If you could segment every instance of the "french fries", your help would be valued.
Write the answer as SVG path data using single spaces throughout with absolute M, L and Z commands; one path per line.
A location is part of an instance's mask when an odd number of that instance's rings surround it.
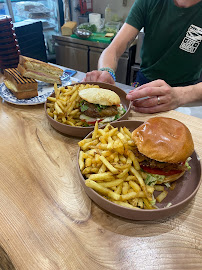
M 163 199 L 167 196 L 168 192 L 165 190 L 163 191 L 158 195 L 156 199 L 158 203 L 159 201 L 159 203 L 162 202 Z
M 76 126 L 85 126 L 85 123 L 81 121 L 79 117 L 81 113 L 80 114 L 79 106 L 81 99 L 79 95 L 79 91 L 83 89 L 90 88 L 90 87 L 99 88 L 99 86 L 98 85 L 82 84 L 76 84 L 73 86 L 59 87 L 58 89 L 57 84 L 54 84 L 54 87 L 55 97 L 48 97 L 47 100 L 48 100 L 47 105 L 47 112 L 50 117 L 59 122 L 67 125 Z M 96 129 L 95 132 L 94 137 L 96 137 Z
M 145 184 L 146 175 L 141 171 L 139 163 L 133 151 L 134 144 L 131 138 L 131 132 L 125 127 L 119 129 L 107 124 L 103 129 L 99 129 L 98 124 L 96 122 L 91 138 L 84 139 L 78 143 L 81 149 L 79 156 L 79 165 L 81 172 L 86 180 L 85 181 L 86 186 L 93 189 L 100 194 L 109 200 L 119 205 L 130 208 L 153 209 L 157 208 L 155 204 L 156 201 L 160 203 L 166 197 L 168 192 L 165 190 L 163 185 L 159 185 L 150 186 Z M 160 192 L 156 199 L 154 197 L 154 191 Z

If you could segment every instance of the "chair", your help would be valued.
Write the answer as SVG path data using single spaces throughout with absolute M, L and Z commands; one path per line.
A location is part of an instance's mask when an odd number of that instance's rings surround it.
M 14 23 L 15 31 L 20 49 L 22 55 L 46 62 L 48 62 L 47 58 L 45 42 L 44 38 L 42 22 L 41 21 L 29 20 L 25 20 L 25 21 Z

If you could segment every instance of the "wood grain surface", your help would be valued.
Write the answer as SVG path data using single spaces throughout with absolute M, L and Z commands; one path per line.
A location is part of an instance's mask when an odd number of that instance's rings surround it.
M 0 269 L 36 270 L 40 269 L 47 270 L 78 270 L 82 269 L 99 270 L 149 270 L 163 269 L 168 270 L 195 269 L 202 269 L 202 187 L 188 206 L 176 215 L 163 220 L 143 222 L 139 221 L 133 221 L 118 217 L 104 211 L 92 202 L 85 193 L 80 183 L 76 168 L 78 145 L 79 139 L 62 135 L 50 126 L 45 116 L 43 105 L 29 106 L 17 106 L 9 104 L 1 100 L 0 105 L 0 237 Z M 176 118 L 188 126 L 193 136 L 196 152 L 202 158 L 202 119 L 193 117 L 173 111 L 159 115 Z M 130 119 L 139 120 L 145 120 L 152 115 L 131 113 Z

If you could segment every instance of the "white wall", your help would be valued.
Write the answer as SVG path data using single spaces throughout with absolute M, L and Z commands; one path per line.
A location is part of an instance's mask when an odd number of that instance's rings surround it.
M 123 18 L 123 23 L 126 18 L 130 10 L 130 9 L 135 1 L 136 0 L 127 0 L 127 6 L 125 7 L 123 7 L 123 0 L 93 0 L 93 12 L 96 13 L 101 13 L 104 18 L 105 10 L 106 7 L 109 3 L 112 13 L 116 13 L 119 17 Z M 78 16 L 81 14 L 77 11 L 75 11 L 75 9 L 79 3 L 79 0 L 71 0 L 72 19 L 73 21 L 77 21 L 78 24 Z M 67 0 L 62 0 L 65 1 Z
M 72 17 L 72 21 L 76 21 L 78 24 L 78 17 L 80 14 L 80 12 L 79 11 L 75 11 L 75 9 L 79 4 L 79 0 L 71 0 L 71 5 Z M 62 0 L 64 1 L 66 0 Z
M 127 0 L 127 6 L 125 7 L 123 7 L 123 0 L 93 0 L 93 12 L 97 13 L 101 13 L 104 17 L 105 7 L 109 4 L 112 11 L 114 13 L 119 14 L 117 15 L 124 18 L 124 19 L 126 18 L 128 14 L 130 9 L 135 1 L 136 0 Z

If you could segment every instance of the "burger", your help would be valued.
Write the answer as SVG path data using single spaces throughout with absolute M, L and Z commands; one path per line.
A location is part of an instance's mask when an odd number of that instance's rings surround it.
M 145 183 L 149 185 L 155 184 L 166 183 L 174 181 L 180 178 L 186 171 L 190 169 L 188 162 L 190 159 L 190 157 L 194 150 L 194 145 L 193 141 L 192 136 L 188 128 L 181 122 L 171 118 L 161 117 L 153 117 L 145 122 L 132 132 L 132 137 L 135 143 L 135 147 L 134 152 L 139 161 L 141 169 L 146 175 Z
M 97 121 L 101 124 L 107 123 L 116 120 L 122 116 L 126 111 L 120 102 L 120 97 L 114 92 L 110 90 L 101 88 L 88 88 L 79 91 L 79 95 L 81 98 L 80 106 L 79 106 L 81 114 L 80 117 L 81 121 L 83 121 L 86 126 L 94 125 Z

